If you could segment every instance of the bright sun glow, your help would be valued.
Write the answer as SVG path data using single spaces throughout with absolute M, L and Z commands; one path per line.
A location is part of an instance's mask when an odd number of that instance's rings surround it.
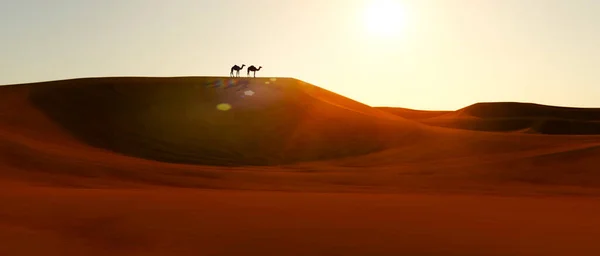
M 405 16 L 404 9 L 398 0 L 371 0 L 365 11 L 365 23 L 367 31 L 373 36 L 386 37 L 396 37 L 400 35 L 405 24 Z

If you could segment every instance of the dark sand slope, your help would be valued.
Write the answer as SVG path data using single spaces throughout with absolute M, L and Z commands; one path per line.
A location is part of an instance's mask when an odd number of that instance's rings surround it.
M 438 126 L 472 130 L 505 132 L 516 131 L 531 133 L 552 134 L 600 134 L 600 109 L 594 108 L 574 108 L 550 106 L 528 103 L 504 102 L 496 103 L 478 103 L 448 114 L 437 116 L 431 119 L 423 120 L 425 124 Z
M 114 78 L 80 79 L 24 85 L 28 88 L 29 99 L 36 107 L 66 130 L 70 134 L 91 145 L 131 156 L 170 162 L 217 165 L 268 165 L 310 160 L 319 160 L 363 154 L 383 149 L 414 130 L 416 126 L 359 103 L 294 79 L 233 79 L 204 77 L 206 78 Z M 217 104 L 228 103 L 232 109 L 225 111 L 217 110 Z M 19 89 L 7 87 L 2 91 Z

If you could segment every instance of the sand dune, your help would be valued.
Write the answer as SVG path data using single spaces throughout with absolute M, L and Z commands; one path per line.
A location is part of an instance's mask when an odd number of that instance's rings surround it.
M 479 103 L 454 111 L 431 111 L 407 110 L 396 108 L 381 108 L 381 109 L 409 119 L 417 120 L 429 125 L 470 130 L 502 132 L 518 132 L 548 134 L 578 134 L 585 135 L 600 134 L 600 108 L 577 108 L 550 106 L 530 103 L 506 102 L 494 102 L 492 103 Z
M 366 189 L 392 191 L 418 189 L 451 190 L 502 184 L 519 184 L 528 178 L 535 184 L 598 187 L 599 174 L 593 168 L 597 153 L 584 153 L 580 148 L 593 148 L 600 144 L 600 136 L 552 136 L 520 134 L 482 133 L 423 125 L 422 120 L 438 120 L 452 116 L 498 116 L 498 110 L 479 109 L 479 105 L 421 120 L 411 120 L 378 108 L 374 108 L 298 80 L 286 78 L 235 79 L 212 77 L 149 78 L 138 77 L 77 79 L 0 87 L 3 118 L 0 122 L 1 150 L 0 158 L 7 171 L 2 174 L 9 179 L 75 186 L 96 186 L 100 184 L 157 185 L 241 189 L 277 189 L 335 191 Z M 548 157 L 539 160 L 526 160 L 562 152 L 578 155 L 577 161 L 552 162 Z M 564 179 L 571 165 L 583 169 L 576 179 Z M 216 109 L 222 103 L 230 104 L 231 109 L 224 111 Z M 556 175 L 545 175 L 544 168 L 554 168 Z M 437 183 L 451 176 L 456 182 Z M 580 114 L 579 118 L 594 118 L 592 114 Z M 551 167 L 543 167 L 546 161 L 553 163 Z M 535 168 L 531 168 L 527 161 L 533 161 Z
M 458 111 L 443 112 L 371 107 L 310 84 L 291 78 L 254 78 L 188 77 L 166 78 L 121 77 L 77 79 L 6 86 L 0 87 L 0 199 L 3 205 L 0 216 L 1 255 L 497 255 L 598 255 L 598 215 L 600 136 L 584 135 L 588 129 L 553 125 L 555 121 L 594 123 L 598 118 L 596 110 L 507 103 L 477 104 Z M 544 135 L 560 130 L 566 135 Z M 545 119 L 533 126 L 531 120 Z
M 393 107 L 376 107 L 376 108 L 393 114 L 407 119 L 414 120 L 419 120 L 436 117 L 439 116 L 453 112 L 451 111 L 441 111 L 419 110 L 405 108 Z
M 29 98 L 35 107 L 51 118 L 69 133 L 88 144 L 132 156 L 171 162 L 218 165 L 265 165 L 287 163 L 306 160 L 317 160 L 368 153 L 388 147 L 388 142 L 396 140 L 414 129 L 407 122 L 403 125 L 372 108 L 296 80 L 279 78 L 279 80 L 259 79 L 185 78 L 172 79 L 152 78 L 105 78 L 101 79 L 82 79 L 29 85 Z M 227 104 L 230 110 L 220 111 L 216 108 L 220 104 Z M 379 134 L 394 134 L 382 138 Z
M 484 118 L 535 117 L 542 117 L 589 121 L 600 121 L 600 108 L 575 108 L 551 106 L 529 103 L 507 102 L 497 102 L 495 103 L 479 103 L 469 106 L 458 111 L 461 115 L 467 115 L 475 117 Z

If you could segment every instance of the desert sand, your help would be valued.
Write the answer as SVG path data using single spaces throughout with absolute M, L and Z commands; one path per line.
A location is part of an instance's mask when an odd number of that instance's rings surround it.
M 78 79 L 0 86 L 0 255 L 556 255 L 600 255 L 600 124 L 600 110 L 546 106 L 528 103 L 478 103 L 456 111 L 424 111 L 396 108 L 372 107 L 296 79 L 283 78 L 161 77 L 113 77 Z

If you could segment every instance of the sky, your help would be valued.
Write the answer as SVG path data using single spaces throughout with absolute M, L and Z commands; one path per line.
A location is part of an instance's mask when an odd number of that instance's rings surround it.
M 86 77 L 119 76 L 228 76 L 231 65 L 244 64 L 264 67 L 255 75 L 266 77 L 293 77 L 372 106 L 388 106 L 430 110 L 455 110 L 478 102 L 511 101 L 578 107 L 600 107 L 600 1 L 594 0 L 254 0 L 51 0 L 2 0 L 0 7 L 0 85 Z

